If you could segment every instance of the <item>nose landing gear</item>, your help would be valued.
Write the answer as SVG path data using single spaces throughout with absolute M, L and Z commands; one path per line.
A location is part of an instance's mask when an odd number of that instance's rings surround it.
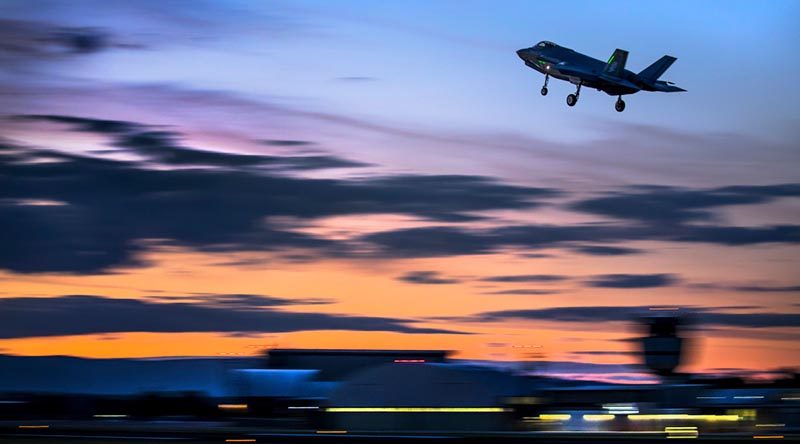
M 549 75 L 547 73 L 546 75 L 544 84 L 540 92 L 542 96 L 546 96 L 548 93 L 548 89 L 547 87 L 549 79 Z
M 618 98 L 618 99 L 615 104 L 615 109 L 617 112 L 621 112 L 625 110 L 625 106 L 626 106 L 625 102 L 622 99 L 620 95 Z
M 567 97 L 567 102 L 568 106 L 572 107 L 576 104 L 579 98 L 580 91 L 582 84 L 582 82 L 578 84 L 577 89 L 575 94 L 569 94 Z

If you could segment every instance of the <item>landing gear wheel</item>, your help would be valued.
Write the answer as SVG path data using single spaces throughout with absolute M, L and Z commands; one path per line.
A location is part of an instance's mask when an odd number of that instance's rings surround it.
M 625 106 L 626 106 L 625 102 L 620 98 L 619 97 L 615 104 L 615 109 L 617 112 L 621 112 L 625 110 Z
M 566 99 L 568 106 L 572 107 L 573 106 L 577 103 L 578 99 L 576 95 L 574 94 L 569 94 Z
M 542 87 L 541 91 L 540 91 L 542 96 L 546 96 L 548 93 L 548 88 L 546 87 Z

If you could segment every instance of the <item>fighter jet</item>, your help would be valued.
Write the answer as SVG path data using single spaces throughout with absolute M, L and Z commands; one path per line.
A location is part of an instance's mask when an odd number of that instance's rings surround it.
M 615 106 L 616 111 L 621 112 L 625 110 L 625 103 L 622 99 L 622 95 L 631 94 L 641 91 L 679 92 L 685 90 L 676 86 L 672 83 L 658 79 L 677 59 L 671 56 L 666 55 L 637 74 L 625 69 L 628 52 L 617 48 L 606 63 L 548 41 L 542 41 L 531 47 L 518 50 L 517 54 L 528 66 L 545 75 L 544 85 L 540 91 L 543 96 L 547 95 L 549 76 L 578 85 L 576 92 L 567 96 L 567 104 L 571 107 L 577 103 L 582 85 L 618 96 Z

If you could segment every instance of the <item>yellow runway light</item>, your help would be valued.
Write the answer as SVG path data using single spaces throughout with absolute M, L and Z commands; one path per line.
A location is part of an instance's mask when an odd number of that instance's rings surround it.
M 538 417 L 539 420 L 546 421 L 564 421 L 572 419 L 570 414 L 540 414 Z
M 614 420 L 616 416 L 612 414 L 584 414 L 583 417 L 584 420 L 593 422 L 606 421 Z

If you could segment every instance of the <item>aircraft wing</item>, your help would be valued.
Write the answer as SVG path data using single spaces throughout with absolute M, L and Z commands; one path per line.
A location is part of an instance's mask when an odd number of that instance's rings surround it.
M 636 89 L 641 89 L 633 83 L 625 79 L 619 78 L 614 76 L 610 76 L 605 74 L 602 74 L 597 77 L 604 82 L 615 85 Z
M 554 67 L 561 73 L 565 75 L 570 76 L 578 77 L 586 79 L 594 79 L 598 77 L 597 73 L 588 69 L 577 66 L 571 65 L 558 65 L 558 64 Z
M 559 72 L 567 76 L 576 77 L 585 81 L 603 83 L 605 84 L 619 86 L 638 90 L 640 88 L 628 80 L 611 75 L 604 72 L 599 72 L 578 66 L 570 65 L 555 65 Z

